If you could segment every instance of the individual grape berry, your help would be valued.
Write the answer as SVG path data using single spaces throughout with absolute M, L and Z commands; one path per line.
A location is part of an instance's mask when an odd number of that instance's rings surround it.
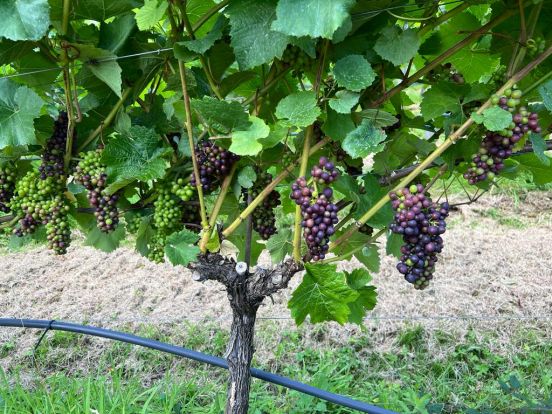
M 469 183 L 473 185 L 488 179 L 493 180 L 498 173 L 505 168 L 504 161 L 511 156 L 515 146 L 528 132 L 540 133 L 541 131 L 538 120 L 538 114 L 529 112 L 525 107 L 520 107 L 517 113 L 512 116 L 512 122 L 509 128 L 501 132 L 487 131 L 483 140 L 477 153 L 473 155 L 468 170 L 464 173 L 464 177 Z M 503 96 L 500 97 L 495 95 L 491 99 L 493 103 L 506 110 L 513 112 L 519 103 L 522 95 L 521 91 L 515 88 L 510 90 L 506 90 Z
M 4 165 L 0 165 L 0 212 L 7 213 L 10 211 L 9 204 L 14 194 L 16 181 L 16 171 L 12 164 L 8 163 Z
M 280 194 L 276 191 L 272 191 L 263 201 L 261 204 L 254 209 L 252 215 L 253 229 L 258 232 L 262 239 L 267 240 L 273 235 L 277 233 L 276 222 L 276 217 L 274 209 L 281 204 L 280 199 Z M 272 175 L 266 172 L 257 171 L 257 178 L 253 186 L 249 192 L 252 199 L 256 198 L 272 180 Z
M 433 277 L 437 260 L 437 254 L 441 252 L 443 247 L 443 240 L 441 236 L 446 230 L 446 219 L 449 213 L 449 206 L 447 202 L 440 204 L 434 203 L 425 192 L 423 185 L 419 184 L 390 193 L 393 208 L 395 212 L 394 220 L 389 227 L 392 232 L 402 235 L 404 244 L 401 248 L 402 257 L 397 266 L 398 270 L 408 282 L 413 284 L 416 289 L 425 289 Z
M 98 228 L 105 233 L 109 233 L 113 231 L 117 228 L 119 221 L 119 212 L 117 206 L 117 202 L 119 198 L 118 194 L 107 194 L 107 181 L 106 166 L 102 164 L 101 159 L 103 149 L 99 149 L 79 154 L 80 160 L 75 169 L 74 176 L 76 181 L 84 186 L 88 192 L 88 199 L 90 204 L 95 210 L 94 214 L 96 218 Z
M 211 140 L 204 140 L 195 145 L 195 151 L 199 170 L 200 180 L 202 187 L 205 192 L 210 192 L 214 190 L 219 186 L 221 182 L 230 172 L 234 163 L 239 160 L 238 156 L 227 150 L 216 145 Z M 193 173 L 190 181 L 192 186 L 196 186 L 196 180 Z

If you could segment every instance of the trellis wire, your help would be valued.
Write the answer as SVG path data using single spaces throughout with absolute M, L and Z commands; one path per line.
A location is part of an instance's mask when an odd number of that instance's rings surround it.
M 52 320 L 44 320 L 0 318 L 0 326 L 7 327 L 28 328 L 50 330 L 57 330 L 94 336 L 127 343 L 144 347 L 205 363 L 221 368 L 228 369 L 228 364 L 223 358 L 217 357 L 177 346 L 145 338 L 130 334 L 112 330 Z M 256 378 L 319 398 L 335 404 L 369 414 L 398 414 L 398 413 L 347 397 L 333 393 L 275 374 L 251 367 L 251 376 Z

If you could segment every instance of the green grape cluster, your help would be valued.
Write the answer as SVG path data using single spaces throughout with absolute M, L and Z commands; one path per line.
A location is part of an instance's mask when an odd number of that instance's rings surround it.
M 61 198 L 57 198 L 55 201 L 46 224 L 46 229 L 49 248 L 59 255 L 62 255 L 66 253 L 71 240 L 71 231 L 68 220 L 69 205 Z
M 311 57 L 299 47 L 293 45 L 289 45 L 283 52 L 282 61 L 287 65 L 293 68 L 293 74 L 296 76 L 309 70 L 312 68 L 315 62 L 315 59 Z
M 527 51 L 529 58 L 533 58 L 542 53 L 543 53 L 546 47 L 546 41 L 542 36 L 538 36 L 536 37 L 528 40 L 527 43 Z
M 82 184 L 88 191 L 88 199 L 91 206 L 95 208 L 95 215 L 98 227 L 102 232 L 107 233 L 114 231 L 119 223 L 119 212 L 117 206 L 118 194 L 108 194 L 106 189 L 107 181 L 106 166 L 101 163 L 102 149 L 95 150 L 79 154 L 81 159 L 75 169 L 74 176 L 76 181 Z
M 16 172 L 14 167 L 10 164 L 6 164 L 0 167 L 0 212 L 8 213 L 10 209 L 9 203 L 14 194 L 16 178 Z
M 131 219 L 126 220 L 126 228 L 128 232 L 132 234 L 136 234 L 138 231 L 141 225 L 142 221 L 142 217 L 138 215 L 134 215 Z
M 166 242 L 167 236 L 158 232 L 156 232 L 152 238 L 150 242 L 147 258 L 151 261 L 155 263 L 164 263 L 164 249 Z
M 181 178 L 179 178 L 173 183 L 171 191 L 175 195 L 179 198 L 184 202 L 189 201 L 194 197 L 196 188 L 192 184 Z

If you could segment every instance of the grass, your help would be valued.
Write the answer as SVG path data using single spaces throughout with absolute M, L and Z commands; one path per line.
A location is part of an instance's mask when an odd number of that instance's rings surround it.
M 420 326 L 405 327 L 394 336 L 392 346 L 379 349 L 369 331 L 362 332 L 336 343 L 327 340 L 328 329 L 324 326 L 284 330 L 277 322 L 266 322 L 258 330 L 258 351 L 254 365 L 313 385 L 334 392 L 346 395 L 404 413 L 507 413 L 518 412 L 532 401 L 545 401 L 552 398 L 552 341 L 536 329 L 522 328 L 512 331 L 509 344 L 498 348 L 495 333 L 471 329 L 461 337 L 456 333 L 439 330 L 428 331 Z M 25 356 L 7 372 L 0 371 L 0 413 L 10 413 L 128 413 L 220 413 L 224 409 L 226 371 L 145 349 L 118 343 L 108 343 L 100 354 L 89 351 L 97 340 L 69 333 L 53 332 L 40 347 L 34 358 Z M 350 413 L 354 411 L 253 379 L 250 412 L 255 414 L 312 413 Z M 228 336 L 227 332 L 215 326 L 206 324 L 186 327 L 183 331 L 164 332 L 152 326 L 142 326 L 138 334 L 219 355 L 223 353 Z M 17 348 L 13 341 L 7 351 L 0 354 L 0 362 Z

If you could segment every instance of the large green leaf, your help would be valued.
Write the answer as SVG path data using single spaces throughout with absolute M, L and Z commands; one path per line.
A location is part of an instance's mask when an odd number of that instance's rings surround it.
M 343 87 L 353 91 L 359 91 L 371 85 L 375 79 L 376 75 L 368 61 L 363 56 L 357 55 L 349 55 L 337 61 L 333 70 L 335 78 L 338 84 Z
M 421 109 L 424 120 L 436 119 L 442 117 L 444 113 L 449 112 L 456 114 L 462 112 L 461 99 L 463 95 L 460 88 L 453 84 L 448 82 L 442 82 L 432 86 L 429 90 L 424 93 L 421 105 Z
M 0 79 L 0 149 L 12 146 L 19 146 L 37 144 L 36 139 L 33 121 L 40 116 L 44 101 L 32 90 L 24 86 L 18 86 L 6 79 Z
M 136 13 L 135 17 L 137 25 L 140 30 L 147 30 L 152 28 L 158 24 L 158 23 L 163 17 L 168 6 L 168 2 L 164 0 L 144 0 L 144 6 L 134 12 Z
M 500 64 L 500 57 L 496 55 L 491 55 L 482 51 L 474 51 L 469 48 L 464 48 L 456 53 L 448 60 L 460 74 L 461 73 L 465 81 L 471 83 L 478 82 L 483 77 L 488 76 L 495 72 Z
M 368 310 L 372 310 L 375 306 L 377 302 L 377 297 L 376 288 L 373 286 L 367 285 L 372 279 L 369 273 L 363 269 L 356 269 L 349 273 L 346 272 L 347 284 L 359 294 L 356 300 L 348 304 L 350 309 L 349 322 L 355 323 L 361 325 Z
M 328 265 L 305 264 L 306 273 L 301 283 L 293 293 L 288 305 L 297 324 L 302 324 L 309 314 L 311 323 L 317 323 L 325 321 L 335 321 L 342 324 L 348 321 L 351 310 L 348 305 L 359 297 L 359 293 L 350 287 L 347 283 L 345 274 L 336 270 L 336 266 Z
M 331 39 L 336 31 L 344 24 L 349 17 L 349 10 L 354 4 L 356 0 L 280 0 L 276 9 L 277 18 L 272 25 L 273 29 L 286 34 L 298 37 L 305 36 L 309 36 L 315 38 L 320 37 Z
M 226 11 L 228 13 L 231 26 L 231 43 L 241 70 L 254 67 L 270 61 L 275 57 L 281 57 L 283 52 L 289 41 L 288 36 L 271 29 L 271 25 L 274 20 L 276 12 L 276 0 L 238 0 L 231 3 Z
M 331 108 L 335 110 L 336 112 L 345 114 L 350 113 L 353 106 L 357 104 L 360 96 L 360 94 L 345 90 L 342 90 L 337 92 L 335 97 L 329 100 L 329 104 Z
M 122 15 L 142 6 L 145 2 L 141 0 L 79 0 L 71 2 L 71 10 L 70 15 L 73 20 L 85 19 L 94 20 L 98 22 L 102 22 L 112 17 Z M 51 11 L 51 16 L 52 20 L 62 20 L 63 0 L 50 0 Z
M 291 255 L 293 249 L 292 238 L 292 232 L 289 226 L 278 227 L 278 232 L 269 239 L 266 246 L 270 253 L 271 258 L 273 263 L 279 263 L 283 261 L 287 255 Z
M 107 234 L 103 232 L 94 224 L 92 228 L 88 229 L 84 243 L 84 245 L 90 246 L 108 253 L 114 251 L 120 246 L 120 242 L 125 238 L 125 231 L 124 226 L 120 225 L 112 232 L 108 233 Z
M 117 53 L 127 42 L 136 29 L 136 23 L 134 18 L 130 13 L 116 18 L 112 21 L 108 23 L 102 22 L 100 28 L 100 35 L 98 47 L 102 49 L 107 50 L 113 53 Z
M 402 30 L 396 26 L 384 28 L 381 32 L 381 35 L 376 42 L 374 49 L 382 58 L 389 61 L 395 65 L 399 65 L 407 63 L 412 58 L 415 56 L 420 46 L 420 41 L 416 31 L 412 29 Z
M 180 265 L 185 266 L 196 259 L 200 251 L 199 247 L 195 245 L 199 239 L 198 235 L 186 229 L 173 234 L 167 238 L 167 242 L 165 248 L 165 253 L 170 262 L 174 265 Z
M 163 146 L 161 139 L 153 130 L 139 126 L 133 126 L 129 130 L 122 133 L 109 141 L 104 150 L 102 160 L 108 167 L 107 172 L 110 179 L 109 191 L 114 192 L 132 182 L 137 180 L 145 182 L 150 180 L 162 178 L 168 165 L 164 157 L 172 151 L 171 149 Z
M 27 0 L 23 1 L 17 0 L 2 0 L 0 3 L 0 16 L 2 16 L 2 25 L 0 25 L 0 37 L 4 37 L 12 40 L 38 40 L 42 38 L 48 30 L 50 23 L 48 0 Z
M 311 91 L 302 91 L 287 96 L 278 103 L 276 110 L 276 115 L 278 118 L 288 120 L 290 126 L 305 127 L 312 124 L 321 113 L 320 109 L 317 105 L 315 92 Z
M 488 130 L 493 131 L 502 131 L 508 128 L 512 121 L 512 117 L 511 113 L 497 106 L 493 106 L 484 110 L 481 114 L 473 113 L 472 118 L 475 122 L 479 124 L 483 124 Z
M 546 155 L 545 152 L 547 149 L 546 143 L 540 134 L 531 133 L 529 138 L 532 144 L 533 150 L 534 153 L 537 157 L 544 165 L 549 166 L 551 162 L 551 158 Z
M 199 54 L 203 54 L 213 46 L 218 39 L 222 38 L 225 21 L 226 19 L 220 18 L 217 23 L 209 33 L 205 36 L 201 38 L 181 42 L 181 44 L 191 51 Z
M 542 97 L 543 103 L 548 110 L 552 112 L 552 80 L 549 80 L 549 81 L 545 83 L 538 88 L 539 93 Z
M 383 141 L 386 139 L 386 133 L 380 128 L 375 127 L 370 120 L 364 118 L 359 126 L 348 134 L 343 142 L 342 147 L 352 158 L 363 158 L 371 154 L 381 151 L 384 147 Z
M 257 117 L 251 116 L 249 118 L 251 125 L 247 130 L 236 130 L 232 132 L 232 141 L 229 150 L 238 155 L 246 155 L 255 156 L 262 150 L 263 146 L 258 140 L 269 136 L 270 128 L 265 124 L 263 120 Z
M 192 108 L 200 114 L 202 118 L 210 127 L 223 133 L 227 134 L 236 129 L 245 130 L 251 125 L 247 114 L 242 106 L 236 101 L 231 102 L 218 100 L 206 95 L 203 99 L 193 99 L 191 104 Z
M 106 84 L 117 96 L 121 97 L 121 84 L 122 86 L 121 74 L 122 70 L 115 58 L 117 58 L 111 52 L 88 45 L 74 45 L 79 51 L 79 59 L 83 62 L 85 67 L 91 71 L 95 76 Z
M 7 39 L 0 39 L 0 65 L 9 64 L 18 60 L 23 56 L 28 53 L 32 52 L 33 48 L 35 47 L 33 42 L 29 41 L 14 41 Z
M 552 182 L 552 169 L 550 166 L 546 165 L 534 154 L 525 154 L 514 158 L 515 162 L 519 163 L 520 169 L 528 171 L 533 175 L 534 182 L 539 185 L 543 185 Z
M 355 125 L 351 117 L 351 114 L 340 114 L 335 111 L 331 109 L 327 109 L 327 118 L 325 122 L 322 127 L 323 132 L 333 140 L 338 141 L 343 141 L 349 133 L 355 129 Z

